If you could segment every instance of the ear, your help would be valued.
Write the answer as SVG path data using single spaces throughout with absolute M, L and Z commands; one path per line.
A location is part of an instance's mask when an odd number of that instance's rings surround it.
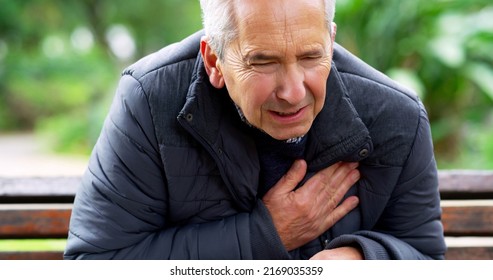
M 337 24 L 334 22 L 332 22 L 331 27 L 331 48 L 333 52 L 334 47 L 335 39 L 337 31 Z
M 335 37 L 337 32 L 337 24 L 334 22 L 332 22 L 331 27 L 332 40 L 335 41 Z
M 219 89 L 223 88 L 225 84 L 223 76 L 218 66 L 218 57 L 207 42 L 206 37 L 202 37 L 200 44 L 200 50 L 204 63 L 205 69 L 209 77 L 210 82 L 215 88 Z

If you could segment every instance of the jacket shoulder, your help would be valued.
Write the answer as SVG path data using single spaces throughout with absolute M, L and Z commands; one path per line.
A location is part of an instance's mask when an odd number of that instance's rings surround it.
M 174 64 L 190 60 L 195 60 L 199 51 L 200 40 L 203 35 L 203 31 L 199 31 L 178 42 L 174 43 L 163 48 L 158 51 L 144 57 L 128 67 L 123 71 L 122 75 L 130 75 L 138 80 L 150 73 Z
M 115 106 L 122 106 L 122 104 L 139 104 L 139 106 L 143 106 L 146 111 L 149 106 L 150 119 L 145 122 L 151 122 L 157 138 L 159 142 L 178 142 L 178 132 L 182 131 L 176 120 L 176 118 L 186 102 L 186 98 L 191 84 L 196 74 L 197 63 L 200 61 L 200 39 L 204 32 L 200 31 L 193 34 L 181 41 L 168 46 L 139 60 L 123 71 L 118 90 L 125 102 L 117 102 Z M 141 102 L 138 100 L 146 100 Z M 173 131 L 177 133 L 169 133 Z

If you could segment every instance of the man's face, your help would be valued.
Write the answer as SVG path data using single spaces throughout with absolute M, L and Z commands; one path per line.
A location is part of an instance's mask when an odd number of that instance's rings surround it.
M 217 62 L 217 68 L 221 73 L 231 98 L 241 109 L 247 120 L 254 126 L 262 130 L 275 139 L 283 140 L 301 136 L 307 133 L 324 104 L 326 92 L 326 83 L 330 70 L 333 40 L 325 22 L 323 0 L 314 0 L 288 1 L 284 0 L 235 1 L 236 15 L 239 31 L 239 38 L 226 47 L 224 60 Z

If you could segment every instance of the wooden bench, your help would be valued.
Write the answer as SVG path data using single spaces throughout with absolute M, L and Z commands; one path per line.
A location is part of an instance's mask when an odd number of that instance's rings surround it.
M 5 239 L 64 239 L 67 237 L 69 221 L 75 192 L 80 182 L 80 178 L 76 177 L 64 177 L 60 178 L 22 178 L 0 179 L 0 240 Z M 4 251 L 0 249 L 0 260 L 11 260 L 15 259 L 34 260 L 44 259 L 55 260 L 63 258 L 63 251 L 20 251 L 16 252 Z
M 440 190 L 442 201 L 444 231 L 449 249 L 446 254 L 446 259 L 471 259 L 475 260 L 484 259 L 493 259 L 493 171 L 453 171 L 439 171 Z M 40 178 L 0 179 L 0 239 L 31 239 L 66 238 L 74 194 L 79 184 L 79 178 Z M 0 259 L 62 259 L 62 251 L 35 251 L 5 252 L 0 249 Z
M 444 227 L 444 232 L 447 239 L 448 250 L 446 254 L 446 259 L 455 260 L 460 260 L 469 259 L 476 260 L 493 259 L 493 171 L 464 171 L 454 170 L 452 171 L 439 171 L 439 177 L 440 191 L 442 202 L 442 219 Z

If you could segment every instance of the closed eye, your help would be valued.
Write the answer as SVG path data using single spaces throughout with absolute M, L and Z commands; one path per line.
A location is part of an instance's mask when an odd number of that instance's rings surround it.
M 304 56 L 298 59 L 299 63 L 305 67 L 309 68 L 316 67 L 322 64 L 324 59 L 323 60 L 324 56 L 320 55 L 310 55 L 308 56 Z
M 278 68 L 279 64 L 278 62 L 272 61 L 266 61 L 264 62 L 259 62 L 251 63 L 250 66 L 251 67 L 261 72 L 273 72 Z
M 305 56 L 300 59 L 302 60 L 316 60 L 321 59 L 321 56 L 317 55 L 318 56 Z

